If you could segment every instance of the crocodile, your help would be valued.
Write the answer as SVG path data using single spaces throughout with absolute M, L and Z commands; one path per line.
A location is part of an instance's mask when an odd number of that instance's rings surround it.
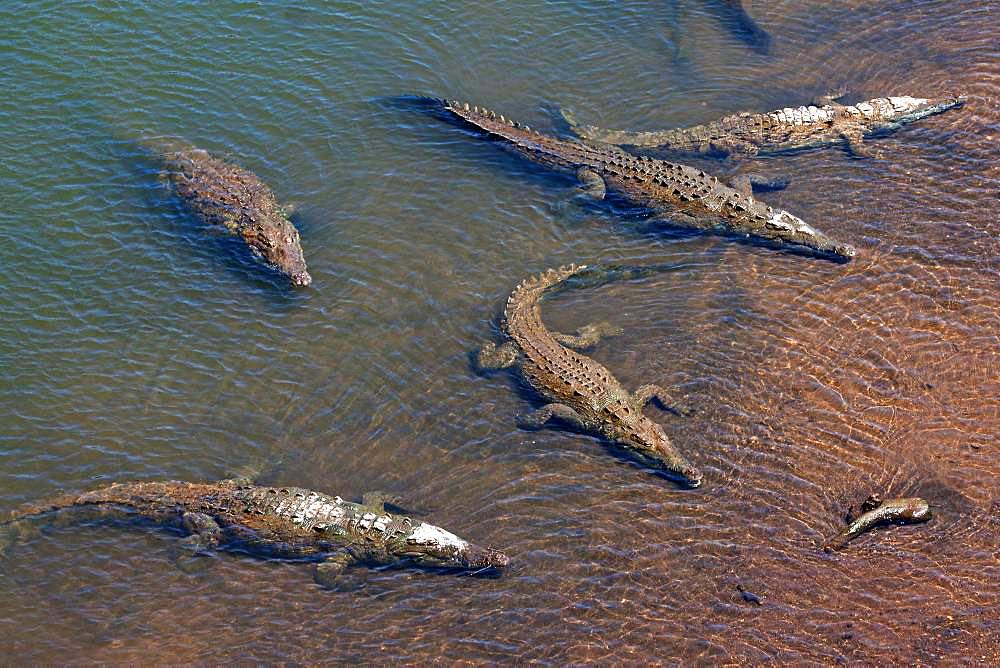
M 446 118 L 470 125 L 500 142 L 500 146 L 546 167 L 574 173 L 579 180 L 583 193 L 601 200 L 609 191 L 631 203 L 651 211 L 657 219 L 680 227 L 763 241 L 782 247 L 802 249 L 840 261 L 850 260 L 856 253 L 851 245 L 835 240 L 786 211 L 769 206 L 752 195 L 751 186 L 755 179 L 744 173 L 732 188 L 702 170 L 645 156 L 635 156 L 613 146 L 559 138 L 535 131 L 496 112 L 454 100 L 421 98 L 424 103 L 443 113 Z
M 869 154 L 863 143 L 863 138 L 893 131 L 911 122 L 961 106 L 966 100 L 962 97 L 917 98 L 906 96 L 876 98 L 850 105 L 835 102 L 843 95 L 830 95 L 818 99 L 811 105 L 780 109 L 765 113 L 740 112 L 703 125 L 659 131 L 634 131 L 608 130 L 593 126 L 579 124 L 571 110 L 560 108 L 560 113 L 578 137 L 599 143 L 648 148 L 655 148 L 683 154 L 702 154 L 720 157 L 737 156 L 747 157 L 841 144 L 857 157 Z
M 602 336 L 619 333 L 607 323 L 593 324 L 580 328 L 575 336 L 548 331 L 541 319 L 539 301 L 546 290 L 585 270 L 587 265 L 568 265 L 533 276 L 520 283 L 509 296 L 502 319 L 502 330 L 508 339 L 499 346 L 492 342 L 485 343 L 476 354 L 475 363 L 479 370 L 487 371 L 515 367 L 524 381 L 549 403 L 518 419 L 519 427 L 527 429 L 541 429 L 554 418 L 580 431 L 600 436 L 626 449 L 641 461 L 690 487 L 698 487 L 702 482 L 702 473 L 674 447 L 661 426 L 643 414 L 642 408 L 654 399 L 664 408 L 683 415 L 686 411 L 663 388 L 652 384 L 643 385 L 630 394 L 603 365 L 576 351 L 596 345 Z
M 757 24 L 749 15 L 740 0 L 723 0 L 713 3 L 716 7 L 715 15 L 721 24 L 737 39 L 756 52 L 763 55 L 768 54 L 771 44 L 771 37 L 769 33 L 761 28 Z
M 299 233 L 288 217 L 289 208 L 280 206 L 273 191 L 252 172 L 213 156 L 206 151 L 181 142 L 148 140 L 141 143 L 159 158 L 164 168 L 164 175 L 187 208 L 207 224 L 221 226 L 229 233 L 242 239 L 254 255 L 285 276 L 296 286 L 308 286 L 313 281 L 307 269 Z
M 331 586 L 338 575 L 354 564 L 386 565 L 396 564 L 469 570 L 492 570 L 507 567 L 509 558 L 497 550 L 476 546 L 439 527 L 385 511 L 386 495 L 369 492 L 359 504 L 303 488 L 256 486 L 241 478 L 213 483 L 195 483 L 178 481 L 118 483 L 82 494 L 67 494 L 17 509 L 1 527 L 15 531 L 25 521 L 69 508 L 94 507 L 103 511 L 123 511 L 129 515 L 187 532 L 182 545 L 194 555 L 218 547 L 269 557 L 318 561 L 314 579 L 323 586 Z
M 901 524 L 911 524 L 929 521 L 932 517 L 932 512 L 928 503 L 923 499 L 915 497 L 887 499 L 883 501 L 873 496 L 862 507 L 862 514 L 850 524 L 845 531 L 827 541 L 823 547 L 827 553 L 845 547 L 852 539 L 877 526 L 892 523 Z

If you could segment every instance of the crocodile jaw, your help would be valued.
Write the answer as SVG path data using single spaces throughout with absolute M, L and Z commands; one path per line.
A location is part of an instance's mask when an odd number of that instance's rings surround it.
M 962 96 L 931 98 L 917 98 L 909 96 L 895 96 L 886 98 L 878 98 L 848 106 L 847 110 L 853 115 L 862 119 L 876 129 L 890 130 L 896 129 L 905 124 L 961 106 L 965 103 L 966 98 Z
M 856 249 L 849 244 L 838 241 L 817 230 L 792 214 L 780 210 L 775 212 L 767 219 L 762 236 L 776 240 L 799 245 L 815 250 L 821 253 L 833 255 L 848 261 L 856 255 Z
M 472 544 L 437 526 L 420 522 L 405 539 L 404 555 L 421 565 L 451 568 L 474 569 L 503 568 L 509 565 L 509 558 L 501 552 Z
M 650 466 L 670 478 L 689 488 L 697 488 L 703 483 L 703 475 L 700 470 L 689 462 L 672 444 L 660 425 L 642 420 L 647 423 L 645 428 L 634 426 L 630 433 L 620 434 L 620 443 L 635 453 Z
M 895 121 L 899 123 L 907 123 L 940 113 L 952 108 L 962 106 L 966 100 L 963 96 L 925 99 L 908 97 L 892 97 L 888 98 L 893 107 Z
M 303 287 L 310 286 L 312 279 L 307 268 L 298 232 L 290 221 L 281 214 L 261 225 L 261 238 L 247 239 L 266 263 L 279 272 L 287 276 L 294 285 Z

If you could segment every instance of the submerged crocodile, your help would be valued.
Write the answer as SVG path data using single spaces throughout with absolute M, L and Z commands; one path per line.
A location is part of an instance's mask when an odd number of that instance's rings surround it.
M 550 419 L 555 418 L 580 431 L 598 435 L 625 448 L 645 462 L 691 487 L 700 486 L 703 475 L 679 453 L 671 443 L 661 426 L 643 414 L 642 408 L 654 398 L 662 407 L 683 414 L 682 410 L 662 387 L 647 383 L 631 394 L 598 362 L 572 349 L 589 347 L 596 344 L 602 335 L 616 333 L 606 322 L 580 328 L 577 336 L 550 332 L 541 320 L 539 301 L 547 289 L 584 270 L 586 266 L 572 265 L 549 270 L 525 280 L 516 287 L 508 299 L 503 315 L 502 330 L 509 339 L 499 346 L 492 342 L 485 343 L 476 356 L 476 365 L 484 371 L 516 366 L 525 382 L 550 403 L 519 419 L 519 427 L 540 430 Z
M 85 506 L 124 511 L 134 516 L 186 530 L 185 546 L 195 553 L 220 546 L 272 557 L 319 560 L 315 573 L 317 583 L 328 586 L 346 568 L 355 564 L 410 564 L 418 566 L 469 569 L 504 568 L 509 558 L 496 550 L 478 547 L 439 527 L 385 511 L 383 494 L 366 494 L 362 505 L 301 488 L 255 486 L 239 479 L 205 484 L 173 481 L 121 483 L 79 495 L 66 495 L 23 507 L 1 526 L 10 531 L 23 521 L 59 510 Z
M 279 205 L 272 190 L 252 172 L 217 158 L 202 149 L 173 142 L 144 142 L 160 159 L 164 167 L 165 174 L 186 206 L 206 223 L 223 227 L 232 235 L 240 237 L 255 255 L 286 276 L 297 286 L 308 286 L 313 281 L 306 266 L 298 232 L 288 218 L 287 210 Z
M 875 497 L 871 497 L 862 507 L 862 514 L 850 524 L 844 532 L 826 542 L 823 547 L 825 551 L 830 552 L 845 547 L 852 539 L 877 526 L 894 523 L 899 524 L 911 524 L 929 521 L 932 517 L 932 512 L 927 502 L 923 499 L 915 497 L 889 499 L 882 501 Z
M 867 155 L 861 141 L 866 137 L 895 130 L 908 123 L 960 106 L 965 102 L 963 97 L 916 98 L 905 96 L 878 98 L 845 106 L 834 101 L 840 96 L 828 96 L 817 100 L 819 106 L 813 105 L 781 109 L 765 113 L 739 112 L 707 124 L 661 131 L 632 131 L 608 130 L 589 125 L 579 125 L 570 110 L 560 110 L 573 132 L 583 139 L 609 144 L 656 148 L 682 153 L 706 154 L 720 156 L 736 155 L 751 156 L 839 144 L 843 144 L 855 155 Z
M 771 44 L 771 37 L 766 31 L 759 27 L 755 21 L 749 16 L 740 0 L 722 0 L 711 4 L 715 5 L 714 13 L 722 25 L 736 38 L 758 53 L 768 54 Z
M 642 156 L 634 156 L 616 147 L 562 139 L 542 134 L 492 111 L 456 101 L 423 98 L 425 102 L 446 113 L 448 118 L 460 120 L 499 140 L 502 146 L 522 156 L 547 167 L 575 173 L 587 194 L 599 199 L 612 192 L 633 204 L 651 210 L 656 217 L 680 227 L 761 240 L 783 247 L 804 248 L 842 260 L 851 259 L 856 250 L 848 244 L 833 239 L 786 211 L 769 206 L 751 195 L 751 178 L 745 175 L 734 189 L 703 171 L 679 164 Z

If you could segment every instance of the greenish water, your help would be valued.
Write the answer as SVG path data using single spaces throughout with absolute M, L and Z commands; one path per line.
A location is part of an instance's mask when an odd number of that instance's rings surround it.
M 401 495 L 438 525 L 510 553 L 515 565 L 502 579 L 484 579 L 408 570 L 353 571 L 346 591 L 319 590 L 303 565 L 220 555 L 205 573 L 185 574 L 170 563 L 171 534 L 90 523 L 53 527 L 7 551 L 0 573 L 0 655 L 12 662 L 457 661 L 758 663 L 1000 661 L 997 491 L 1000 487 L 1000 313 L 997 205 L 1000 68 L 995 5 L 975 2 L 818 3 L 801 0 L 751 4 L 751 13 L 773 38 L 766 55 L 725 33 L 714 2 L 394 3 L 302 2 L 6 2 L 0 9 L 0 268 L 0 508 L 116 479 L 214 480 L 247 466 L 261 469 L 266 482 L 309 487 L 352 498 L 377 487 Z M 704 122 L 739 109 L 764 110 L 797 104 L 841 85 L 855 98 L 965 92 L 968 105 L 873 142 L 884 157 L 865 162 L 833 149 L 760 160 L 757 171 L 793 179 L 788 190 L 764 198 L 860 248 L 858 260 L 838 266 L 715 238 L 650 231 L 629 211 L 569 204 L 572 182 L 536 169 L 457 128 L 394 102 L 401 93 L 449 95 L 489 106 L 533 127 L 552 129 L 555 104 L 570 105 L 588 123 L 648 129 Z M 676 262 L 680 269 L 646 279 L 560 294 L 542 307 L 547 324 L 565 331 L 598 319 L 616 320 L 626 332 L 592 351 L 629 389 L 648 382 L 677 387 L 699 411 L 683 421 L 648 409 L 707 476 L 704 489 L 680 490 L 588 437 L 561 431 L 522 432 L 513 419 L 533 405 L 504 374 L 482 379 L 469 370 L 468 351 L 495 334 L 495 317 L 511 288 L 528 274 L 571 261 Z M 172 134 L 253 170 L 296 210 L 314 286 L 296 291 L 186 213 L 139 154 L 136 137 Z M 923 495 L 936 509 L 932 524 L 875 533 L 833 558 L 816 546 L 841 528 L 844 511 L 874 490 Z M 736 585 L 760 594 L 764 606 L 747 605 Z

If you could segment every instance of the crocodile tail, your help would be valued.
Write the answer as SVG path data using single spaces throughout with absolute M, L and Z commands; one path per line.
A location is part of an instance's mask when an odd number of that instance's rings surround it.
M 830 553 L 844 549 L 851 540 L 857 536 L 856 532 L 846 531 L 829 539 L 822 546 L 825 552 Z
M 65 494 L 57 496 L 51 497 L 42 501 L 33 502 L 23 505 L 11 512 L 9 518 L 0 524 L 2 526 L 12 524 L 22 520 L 34 518 L 52 512 L 75 506 L 81 498 L 81 494 Z
M 521 317 L 535 314 L 535 308 L 542 294 L 549 288 L 561 282 L 566 279 L 587 269 L 587 265 L 570 264 L 555 268 L 549 269 L 539 274 L 529 277 L 516 286 L 509 297 L 504 311 L 505 327 L 515 322 Z
M 59 495 L 40 501 L 25 504 L 12 511 L 8 519 L 0 524 L 0 526 L 12 524 L 22 520 L 35 518 L 50 513 L 73 507 L 117 503 L 122 503 L 124 498 L 120 492 L 123 485 L 116 484 L 86 493 L 71 493 Z
M 459 120 L 491 135 L 510 141 L 516 142 L 538 134 L 528 126 L 517 122 L 489 109 L 458 100 L 442 98 L 425 97 L 420 100 L 432 108 L 438 109 L 445 113 L 447 117 Z

